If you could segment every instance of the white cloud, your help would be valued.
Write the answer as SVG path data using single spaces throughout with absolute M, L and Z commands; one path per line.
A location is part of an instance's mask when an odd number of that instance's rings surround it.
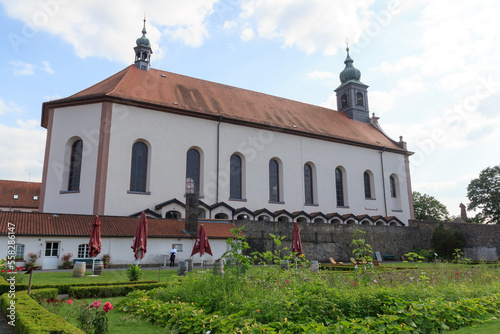
M 42 61 L 43 66 L 42 70 L 50 74 L 54 74 L 54 70 L 51 67 L 50 62 L 46 61 Z
M 26 121 L 18 121 L 19 127 L 11 127 L 0 124 L 0 155 L 3 159 L 0 159 L 0 174 L 3 179 L 23 180 L 27 180 L 30 174 L 31 181 L 40 181 L 42 173 L 46 132 L 44 129 L 40 129 L 38 120 L 30 120 Z
M 326 80 L 330 80 L 338 78 L 338 74 L 332 73 L 334 72 L 324 71 L 315 71 L 313 72 L 307 73 L 307 78 L 309 79 Z
M 17 31 L 11 32 L 8 36 L 13 49 L 21 49 L 24 42 L 29 43 L 41 30 L 59 36 L 65 41 L 73 46 L 76 54 L 80 57 L 96 56 L 128 63 L 132 63 L 131 46 L 135 46 L 135 39 L 141 36 L 143 13 L 147 12 L 147 22 L 146 26 L 155 56 L 160 58 L 164 51 L 158 46 L 162 33 L 173 39 L 194 47 L 199 46 L 207 39 L 209 35 L 206 23 L 207 18 L 213 11 L 213 5 L 219 0 L 193 0 L 189 1 L 175 0 L 170 1 L 156 0 L 145 2 L 125 0 L 70 2 L 59 0 L 49 1 L 27 0 L 21 2 L 4 0 L 0 0 L 8 16 L 24 21 L 24 26 Z M 15 37 L 23 39 L 23 43 L 19 45 L 15 43 Z
M 236 27 L 237 27 L 238 23 L 236 21 L 232 20 L 230 21 L 225 21 L 224 24 L 223 28 L 226 29 L 232 29 Z
M 244 41 L 249 41 L 255 38 L 255 32 L 250 28 L 244 28 L 240 36 L 240 38 Z
M 22 109 L 13 102 L 7 102 L 9 103 L 4 102 L 0 97 L 0 115 L 2 115 L 9 112 L 12 113 L 22 113 Z
M 241 3 L 242 11 L 240 19 L 257 31 L 259 38 L 277 38 L 283 40 L 284 46 L 295 46 L 306 53 L 310 53 L 320 50 L 325 54 L 335 54 L 339 46 L 345 45 L 346 38 L 353 42 L 358 40 L 362 31 L 359 27 L 365 26 L 374 14 L 368 9 L 374 0 L 362 0 L 358 1 L 342 0 L 333 1 L 329 0 L 279 0 L 275 1 L 255 0 L 248 0 Z
M 22 61 L 12 61 L 11 63 L 14 67 L 13 71 L 14 75 L 18 76 L 33 75 L 34 75 L 34 68 L 35 68 L 33 64 L 26 63 Z

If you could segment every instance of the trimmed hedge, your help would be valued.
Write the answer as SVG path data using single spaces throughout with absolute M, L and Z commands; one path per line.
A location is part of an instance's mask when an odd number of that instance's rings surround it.
M 137 284 L 130 284 L 116 285 L 98 286 L 76 287 L 71 287 L 68 293 L 70 298 L 74 298 L 81 299 L 86 298 L 101 297 L 99 298 L 111 297 L 124 296 L 133 291 L 142 290 L 151 290 L 155 288 L 164 287 L 171 285 L 173 283 L 152 283 L 146 284 L 141 283 Z
M 15 300 L 15 309 L 13 313 L 15 316 L 15 332 L 25 334 L 42 334 L 65 333 L 70 333 L 83 334 L 83 332 L 69 323 L 59 316 L 52 313 L 45 309 L 29 296 L 28 296 L 26 291 L 17 291 L 12 299 L 7 292 L 1 296 L 1 303 L 2 311 L 7 317 L 7 322 L 12 320 L 8 317 L 11 313 L 10 307 L 11 301 Z M 53 294 L 54 289 L 49 292 L 45 291 L 38 294 L 45 294 L 43 293 Z
M 32 289 L 39 289 L 54 288 L 58 289 L 59 294 L 68 294 L 71 287 L 82 287 L 87 286 L 118 285 L 137 284 L 137 282 L 132 282 L 126 281 L 124 282 L 112 282 L 108 283 L 104 282 L 88 283 L 81 283 L 59 284 L 32 284 Z M 10 288 L 10 284 L 2 278 L 0 281 L 0 295 L 8 292 Z M 16 291 L 23 291 L 28 289 L 28 284 L 24 283 L 16 283 Z M 143 281 L 140 281 L 141 284 L 156 283 L 158 282 L 154 280 L 147 280 Z
M 37 301 L 51 299 L 56 299 L 58 294 L 58 290 L 55 288 L 49 288 L 47 289 L 43 289 L 31 290 L 30 297 L 36 300 Z

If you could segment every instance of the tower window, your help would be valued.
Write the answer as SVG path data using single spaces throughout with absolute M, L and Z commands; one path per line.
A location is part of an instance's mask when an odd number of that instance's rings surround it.
M 70 164 L 69 173 L 68 187 L 68 191 L 75 191 L 79 190 L 82 159 L 82 154 L 83 144 L 82 140 L 78 140 L 73 143 L 71 150 Z
M 341 97 L 341 106 L 342 108 L 348 106 L 347 95 L 348 94 L 342 94 Z
M 389 179 L 390 181 L 390 189 L 391 197 L 396 198 L 397 196 L 396 183 L 395 178 L 392 174 Z
M 356 95 L 356 105 L 359 106 L 364 106 L 364 102 L 363 95 L 361 92 L 358 92 Z
M 335 172 L 336 180 L 336 192 L 337 202 L 337 206 L 343 206 L 345 205 L 344 198 L 344 190 L 343 177 L 343 173 L 341 169 L 340 168 L 336 168 Z

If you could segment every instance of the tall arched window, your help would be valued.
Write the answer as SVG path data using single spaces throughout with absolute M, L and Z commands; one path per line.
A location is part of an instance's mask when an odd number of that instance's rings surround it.
M 190 149 L 187 153 L 186 175 L 186 179 L 192 180 L 195 194 L 200 192 L 200 153 L 195 149 Z
M 335 172 L 336 182 L 336 188 L 337 206 L 345 206 L 344 195 L 343 173 L 340 168 L 336 168 Z
M 341 107 L 345 107 L 348 106 L 347 95 L 348 94 L 342 94 L 341 97 Z
M 280 180 L 279 169 L 279 165 L 277 161 L 275 159 L 271 159 L 269 163 L 269 190 L 270 194 L 269 201 L 272 202 L 279 202 L 280 200 L 280 191 L 279 186 Z
M 132 148 L 131 176 L 130 181 L 130 191 L 137 192 L 146 192 L 147 177 L 148 159 L 148 146 L 143 142 L 136 142 Z
M 391 175 L 390 178 L 390 189 L 391 197 L 396 198 L 397 196 L 396 183 L 395 179 L 393 175 Z
M 230 159 L 230 199 L 242 199 L 242 163 L 241 159 L 237 154 L 233 154 Z
M 305 200 L 305 204 L 314 204 L 313 191 L 313 175 L 312 168 L 309 164 L 305 164 L 304 167 L 304 182 Z
M 359 106 L 364 106 L 363 94 L 360 92 L 359 91 L 356 95 L 356 105 Z
M 70 165 L 69 170 L 68 187 L 68 191 L 79 191 L 80 182 L 82 155 L 83 144 L 82 140 L 78 140 L 73 143 L 71 148 Z
M 372 198 L 371 182 L 370 175 L 366 170 L 363 175 L 364 181 L 364 186 L 365 198 Z

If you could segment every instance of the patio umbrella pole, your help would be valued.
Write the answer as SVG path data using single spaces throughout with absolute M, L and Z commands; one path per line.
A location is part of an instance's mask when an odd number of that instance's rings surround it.
M 94 272 L 95 258 L 93 255 L 92 260 L 92 275 L 96 274 Z

